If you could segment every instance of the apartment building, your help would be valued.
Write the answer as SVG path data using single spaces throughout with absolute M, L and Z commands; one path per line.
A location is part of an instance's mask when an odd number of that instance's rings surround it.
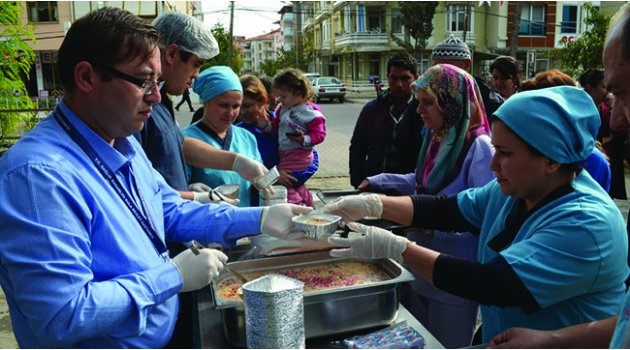
M 401 22 L 398 2 L 380 1 L 314 1 L 301 3 L 301 29 L 305 36 L 312 37 L 317 53 L 308 70 L 336 76 L 349 83 L 367 80 L 374 76 L 384 79 L 386 75 L 386 62 L 394 54 L 403 50 L 391 37 L 403 39 L 405 30 Z M 451 35 L 459 38 L 467 43 L 473 54 L 473 74 L 487 74 L 489 64 L 495 57 L 509 53 L 512 20 L 515 10 L 515 1 L 493 1 L 489 2 L 469 1 L 439 2 L 432 23 L 434 28 L 424 53 L 417 57 L 419 72 L 429 67 L 431 49 L 437 43 Z M 518 31 L 516 57 L 522 64 L 522 70 L 528 77 L 539 71 L 552 68 L 556 65 L 551 56 L 551 50 L 559 48 L 576 39 L 587 29 L 584 23 L 586 12 L 581 1 L 532 1 L 522 2 L 521 20 Z M 609 3 L 601 3 L 607 12 L 614 12 L 622 3 L 616 1 L 614 7 Z M 589 2 L 597 7 L 601 2 Z
M 284 5 L 278 13 L 281 17 L 279 23 L 282 37 L 283 47 L 284 50 L 288 51 L 292 50 L 295 40 L 295 31 L 296 21 L 294 20 L 293 5 Z
M 35 53 L 35 62 L 25 83 L 30 96 L 37 97 L 47 97 L 61 94 L 61 87 L 56 73 L 57 53 L 67 31 L 73 21 L 96 9 L 109 6 L 123 8 L 150 22 L 160 14 L 166 11 L 174 11 L 192 13 L 194 9 L 194 3 L 187 1 L 69 1 L 26 1 L 19 4 L 23 4 L 23 11 L 22 22 L 32 24 L 34 28 L 35 42 L 29 42 Z
M 243 72 L 248 73 L 260 73 L 260 66 L 263 62 L 276 59 L 278 51 L 284 45 L 282 32 L 280 28 L 278 28 L 268 33 L 247 39 L 243 42 L 245 48 L 242 54 L 243 60 Z

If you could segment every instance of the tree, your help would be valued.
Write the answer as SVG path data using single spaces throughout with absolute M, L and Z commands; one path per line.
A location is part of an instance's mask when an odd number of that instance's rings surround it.
M 26 40 L 35 41 L 32 26 L 21 24 L 21 18 L 23 2 L 0 2 L 0 65 L 3 69 L 0 69 L 0 137 L 12 136 L 32 115 L 14 111 L 21 109 L 33 109 L 33 103 L 28 95 L 22 76 L 28 76 L 35 57 L 33 49 L 27 44 Z
M 584 21 L 588 29 L 579 38 L 572 42 L 567 42 L 565 48 L 554 50 L 554 57 L 559 59 L 561 68 L 573 76 L 578 76 L 584 71 L 590 68 L 603 68 L 602 57 L 605 39 L 611 16 L 600 13 L 592 4 L 584 3 L 582 7 L 586 10 L 587 15 Z
M 219 54 L 215 57 L 209 60 L 203 65 L 202 69 L 212 66 L 221 65 L 230 66 L 235 73 L 239 74 L 243 66 L 243 61 L 239 50 L 230 39 L 229 32 L 224 28 L 222 24 L 218 23 L 211 29 L 211 31 L 219 46 Z M 231 65 L 228 62 L 228 51 L 229 45 L 232 45 L 233 52 Z
M 517 41 L 519 34 L 520 25 L 522 12 L 522 2 L 515 2 L 513 18 L 512 19 L 512 25 L 510 39 L 510 48 L 509 55 L 516 58 L 517 47 Z
M 259 67 L 260 73 L 262 73 L 266 76 L 274 76 L 280 68 L 278 63 L 280 63 L 276 60 L 267 60 L 263 62 L 262 62 Z
M 306 71 L 310 62 L 312 62 L 315 56 L 315 52 L 312 37 L 308 36 L 305 40 L 303 36 L 297 36 L 298 44 L 293 46 L 291 50 L 286 50 L 282 47 L 278 52 L 276 61 L 278 70 L 291 67 Z
M 428 40 L 431 36 L 433 30 L 433 26 L 432 22 L 438 2 L 414 1 L 399 1 L 400 11 L 400 20 L 404 27 L 405 33 L 404 41 L 400 39 L 391 33 L 390 36 L 398 45 L 402 47 L 413 56 L 418 57 L 423 51 L 426 46 Z M 414 44 L 412 44 L 410 38 L 414 38 Z

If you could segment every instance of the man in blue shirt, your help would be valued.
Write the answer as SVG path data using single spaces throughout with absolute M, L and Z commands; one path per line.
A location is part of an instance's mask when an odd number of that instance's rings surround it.
M 182 242 L 192 240 L 232 245 L 241 237 L 263 233 L 286 239 L 296 236 L 290 218 L 309 209 L 286 204 L 264 208 L 238 208 L 224 205 L 204 204 L 182 199 L 152 167 L 138 142 L 129 135 L 140 130 L 160 99 L 158 78 L 161 71 L 158 31 L 127 11 L 105 8 L 89 14 L 75 22 L 67 34 L 59 51 L 59 76 L 65 92 L 64 97 L 53 113 L 13 146 L 0 160 L 0 280 L 8 303 L 15 335 L 20 347 L 33 348 L 51 347 L 162 348 L 171 337 L 178 309 L 177 293 L 195 290 L 206 286 L 222 269 L 227 259 L 223 253 L 213 249 L 186 250 L 170 260 L 164 243 L 166 239 Z

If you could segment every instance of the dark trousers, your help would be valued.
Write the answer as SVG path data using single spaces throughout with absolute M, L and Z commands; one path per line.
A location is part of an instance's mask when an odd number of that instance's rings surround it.
M 186 93 L 184 94 L 183 95 L 181 101 L 176 105 L 175 109 L 179 111 L 179 107 L 185 102 L 188 104 L 190 112 L 194 112 L 194 111 L 190 97 L 190 95 Z

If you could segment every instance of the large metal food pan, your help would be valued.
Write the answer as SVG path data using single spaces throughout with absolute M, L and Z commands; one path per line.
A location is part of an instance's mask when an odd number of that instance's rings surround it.
M 410 281 L 414 279 L 413 275 L 395 261 L 388 259 L 369 261 L 375 263 L 391 278 L 387 280 L 358 286 L 344 287 L 304 293 L 305 335 L 309 338 L 344 333 L 378 326 L 389 325 L 396 319 L 399 301 L 397 297 L 396 288 L 398 283 Z M 309 266 L 333 262 L 350 261 L 361 261 L 357 259 L 347 259 L 331 258 L 328 251 L 317 252 L 230 263 L 230 267 L 238 272 L 247 274 L 252 272 Z M 223 332 L 228 342 L 237 347 L 246 347 L 244 307 L 242 302 L 225 302 L 217 298 L 217 282 L 230 275 L 225 271 L 212 284 L 212 292 L 216 307 L 221 310 L 223 325 Z

